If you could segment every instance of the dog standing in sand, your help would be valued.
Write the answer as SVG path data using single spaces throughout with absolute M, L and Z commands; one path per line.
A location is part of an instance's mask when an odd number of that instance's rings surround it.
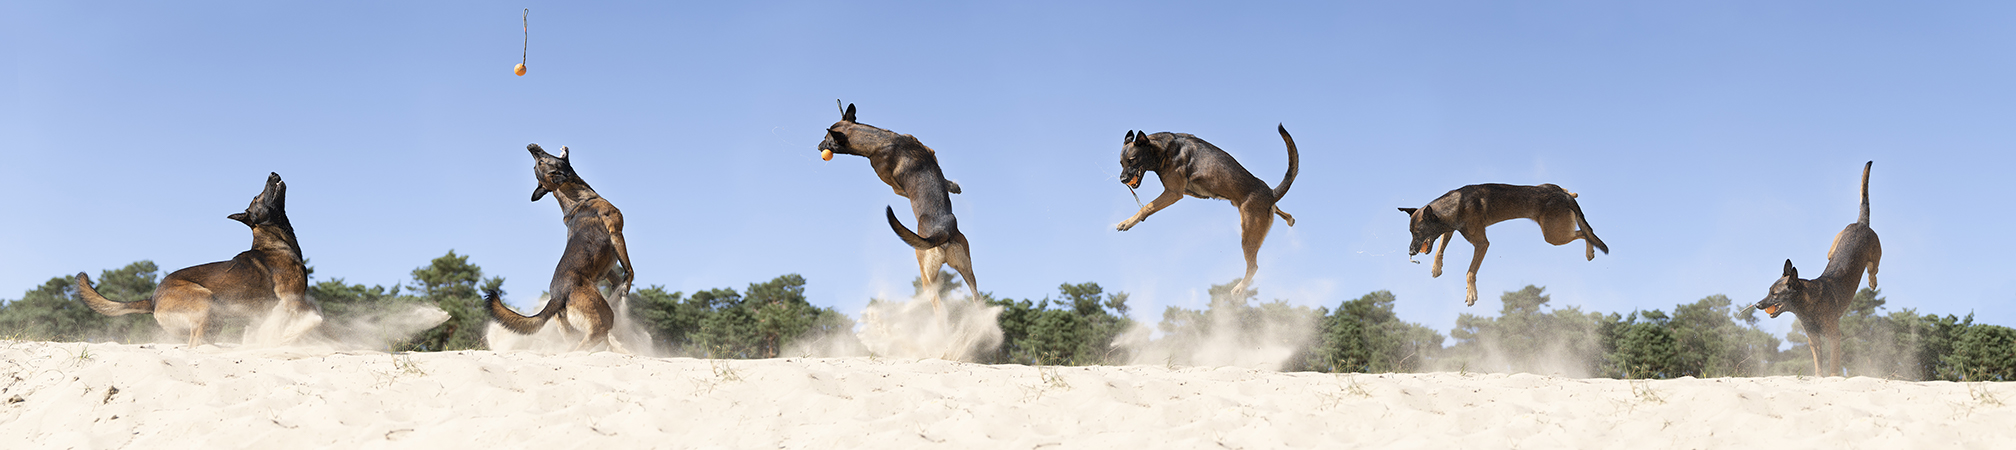
M 617 316 L 611 304 L 598 289 L 597 281 L 606 281 L 611 283 L 618 307 L 629 290 L 635 275 L 622 234 L 623 222 L 621 212 L 583 181 L 571 167 L 568 149 L 564 146 L 558 156 L 548 154 L 535 143 L 526 147 L 535 161 L 534 168 L 537 185 L 530 199 L 536 202 L 549 193 L 554 194 L 568 230 L 567 244 L 549 287 L 550 298 L 541 310 L 532 316 L 523 316 L 505 306 L 498 291 L 493 289 L 485 293 L 490 315 L 503 327 L 519 335 L 536 333 L 548 319 L 557 318 L 567 335 L 579 330 L 586 333 L 572 351 L 592 350 L 605 343 L 617 352 L 630 353 L 620 342 L 608 338 Z M 620 261 L 621 271 L 615 266 Z
M 1871 290 L 1877 287 L 1877 274 L 1882 252 L 1878 236 L 1870 226 L 1869 213 L 1868 180 L 1873 161 L 1866 162 L 1861 185 L 1861 200 L 1858 220 L 1837 233 L 1828 253 L 1828 262 L 1820 276 L 1810 280 L 1800 279 L 1790 259 L 1786 260 L 1781 277 L 1772 284 L 1766 298 L 1753 306 L 1774 318 L 1787 311 L 1794 313 L 1809 338 L 1809 348 L 1813 356 L 1816 376 L 1838 376 L 1842 372 L 1840 319 L 1850 307 L 1862 274 L 1866 269 Z M 1820 347 L 1823 342 L 1828 349 L 1823 363 Z
M 227 320 L 251 319 L 243 339 L 244 343 L 289 344 L 319 326 L 323 319 L 319 305 L 306 295 L 307 283 L 306 270 L 298 241 L 285 212 L 286 185 L 277 173 L 270 173 L 262 192 L 255 197 L 245 211 L 226 216 L 251 228 L 253 237 L 251 249 L 240 253 L 231 260 L 199 265 L 178 270 L 164 277 L 150 299 L 134 302 L 117 302 L 105 298 L 92 288 L 89 277 L 82 272 L 77 275 L 76 285 L 84 302 L 96 312 L 109 316 L 151 312 L 159 324 L 170 333 L 187 333 L 188 348 L 200 346 L 207 330 Z
M 842 110 L 842 118 L 827 129 L 826 136 L 818 146 L 824 160 L 830 160 L 834 153 L 866 157 L 877 176 L 894 190 L 895 194 L 909 198 L 918 224 L 917 232 L 913 232 L 903 226 L 891 207 L 884 208 L 887 221 L 896 234 L 915 250 L 924 291 L 930 294 L 935 309 L 942 307 L 936 293 L 938 266 L 949 265 L 960 273 L 976 299 L 979 293 L 973 272 L 968 240 L 958 229 L 948 194 L 961 193 L 959 185 L 946 179 L 935 157 L 935 151 L 911 136 L 857 122 L 855 105 L 849 104 Z
M 1226 152 L 1193 135 L 1184 133 L 1129 131 L 1124 140 L 1121 158 L 1121 181 L 1131 190 L 1139 187 L 1145 172 L 1156 171 L 1164 188 L 1161 194 L 1115 228 L 1120 231 L 1126 231 L 1187 195 L 1202 199 L 1226 199 L 1240 211 L 1241 241 L 1247 266 L 1244 276 L 1231 292 L 1244 292 L 1257 270 L 1257 254 L 1277 214 L 1292 228 L 1295 219 L 1276 205 L 1289 189 L 1298 172 L 1298 151 L 1285 126 L 1276 126 L 1287 148 L 1289 166 L 1281 183 L 1271 188 L 1250 173 Z
M 1585 258 L 1593 260 L 1596 249 L 1608 253 L 1607 245 L 1594 234 L 1576 200 L 1579 195 L 1552 184 L 1526 186 L 1498 184 L 1480 184 L 1461 187 L 1451 191 L 1420 208 L 1398 208 L 1410 216 L 1409 227 L 1412 237 L 1408 251 L 1409 257 L 1430 251 L 1436 237 L 1441 239 L 1440 249 L 1435 250 L 1430 277 L 1440 277 L 1443 257 L 1454 233 L 1459 232 L 1474 246 L 1473 258 L 1466 274 L 1466 305 L 1474 305 L 1478 298 L 1476 275 L 1489 246 L 1485 231 L 1488 226 L 1504 221 L 1522 218 L 1532 219 L 1540 225 L 1546 242 L 1560 247 L 1580 238 L 1585 241 Z

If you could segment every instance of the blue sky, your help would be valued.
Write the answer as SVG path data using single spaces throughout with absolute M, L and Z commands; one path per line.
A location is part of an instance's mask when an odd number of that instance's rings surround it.
M 1401 318 L 1448 330 L 1458 313 L 1496 314 L 1498 292 L 1546 285 L 1556 305 L 1615 312 L 1664 308 L 1719 293 L 1747 303 L 1761 297 L 1786 259 L 1817 275 L 1833 235 L 1854 219 L 1860 163 L 1873 159 L 1873 226 L 1885 243 L 1881 280 L 1892 306 L 2016 325 L 2010 168 L 2016 161 L 2016 7 L 1998 2 L 1613 2 L 1003 3 L 730 2 L 586 4 L 576 2 L 160 3 L 11 2 L 0 6 L 0 136 L 8 147 L 0 208 L 0 297 L 13 298 L 53 276 L 153 259 L 167 270 L 228 258 L 248 245 L 247 230 L 223 216 L 243 209 L 270 170 L 289 180 L 289 213 L 319 277 L 389 285 L 450 248 L 506 280 L 512 302 L 526 305 L 545 287 L 564 242 L 557 206 L 526 201 L 534 185 L 525 143 L 572 147 L 574 168 L 624 212 L 640 282 L 690 292 L 804 274 L 812 302 L 856 314 L 869 297 L 907 294 L 916 262 L 882 221 L 883 205 L 904 206 L 858 157 L 819 161 L 815 148 L 840 99 L 859 105 L 861 121 L 916 136 L 937 150 L 944 172 L 966 189 L 952 198 L 984 289 L 1006 298 L 1043 298 L 1060 283 L 1093 281 L 1132 294 L 1136 318 L 1157 321 L 1164 306 L 1203 307 L 1206 288 L 1242 274 L 1235 210 L 1226 202 L 1185 199 L 1124 234 L 1111 228 L 1137 208 L 1114 174 L 1126 130 L 1191 132 L 1229 151 L 1271 186 L 1287 164 L 1274 124 L 1285 124 L 1301 146 L 1301 174 L 1280 206 L 1298 218 L 1298 227 L 1276 226 L 1262 251 L 1256 285 L 1263 298 L 1327 307 L 1381 288 L 1396 293 Z M 1484 182 L 1558 184 L 1577 192 L 1591 225 L 1615 252 L 1583 262 L 1581 246 L 1549 247 L 1527 220 L 1496 225 L 1475 308 L 1461 306 L 1468 244 L 1454 245 L 1442 279 L 1406 259 L 1406 218 L 1393 208 L 1419 206 L 1453 188 Z M 532 8 L 529 75 L 516 78 L 522 7 Z M 1766 322 L 1775 331 L 1790 330 L 1790 317 Z

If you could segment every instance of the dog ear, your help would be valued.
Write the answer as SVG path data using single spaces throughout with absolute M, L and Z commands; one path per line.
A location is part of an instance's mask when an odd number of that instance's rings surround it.
M 842 149 L 850 148 L 846 134 L 840 132 L 836 130 L 828 130 L 828 139 Z
M 1126 135 L 1123 144 L 1132 143 L 1136 138 L 1135 131 L 1129 130 Z
M 848 104 L 843 112 L 842 122 L 856 122 L 856 107 L 852 104 Z
M 569 156 L 569 149 L 567 146 L 563 146 L 559 153 L 556 157 L 563 160 L 567 160 Z
M 1398 210 L 1411 216 L 1419 209 L 1417 208 L 1406 208 L 1397 208 Z
M 1784 269 L 1783 276 L 1797 279 L 1798 275 L 1797 270 L 1790 259 L 1787 259 L 1784 265 Z
M 531 201 L 535 202 L 539 200 L 550 191 L 541 186 L 536 188 L 531 197 Z
M 1149 138 L 1149 134 L 1144 131 L 1135 131 L 1134 134 L 1133 144 L 1151 147 L 1155 147 L 1155 143 Z

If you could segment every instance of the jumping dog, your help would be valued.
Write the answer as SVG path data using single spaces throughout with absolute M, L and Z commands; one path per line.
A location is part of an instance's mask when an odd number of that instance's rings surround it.
M 1607 245 L 1594 234 L 1576 200 L 1579 195 L 1552 184 L 1526 186 L 1498 184 L 1480 184 L 1465 186 L 1451 191 L 1419 208 L 1397 208 L 1410 216 L 1409 227 L 1412 236 L 1408 251 L 1409 257 L 1430 251 L 1436 237 L 1441 239 L 1441 247 L 1435 251 L 1430 277 L 1438 277 L 1442 272 L 1443 255 L 1456 231 L 1474 246 L 1473 258 L 1466 274 L 1466 305 L 1474 305 L 1478 298 L 1476 275 L 1489 246 L 1485 231 L 1488 226 L 1504 221 L 1522 218 L 1531 219 L 1539 224 L 1546 242 L 1560 247 L 1580 238 L 1585 241 L 1585 258 L 1593 260 L 1596 249 L 1608 253 Z
M 1286 145 L 1288 154 L 1287 172 L 1280 184 L 1270 189 L 1263 181 L 1251 174 L 1226 152 L 1193 135 L 1184 133 L 1129 131 L 1124 140 L 1121 158 L 1121 180 L 1130 190 L 1139 187 L 1145 171 L 1156 171 L 1164 188 L 1163 192 L 1131 217 L 1116 225 L 1117 230 L 1126 231 L 1187 195 L 1202 199 L 1226 199 L 1240 211 L 1241 241 L 1247 266 L 1244 276 L 1231 292 L 1243 292 L 1257 270 L 1257 254 L 1277 214 L 1292 228 L 1295 219 L 1276 205 L 1289 189 L 1298 172 L 1298 150 L 1284 125 L 1276 127 Z
M 1817 376 L 1840 375 L 1842 368 L 1840 319 L 1850 307 L 1862 274 L 1866 269 L 1871 290 L 1877 287 L 1877 274 L 1882 252 L 1878 236 L 1870 226 L 1869 213 L 1868 180 L 1873 161 L 1866 162 L 1861 185 L 1861 200 L 1858 220 L 1837 233 L 1828 253 L 1828 262 L 1820 276 L 1810 280 L 1800 279 L 1790 259 L 1786 260 L 1781 277 L 1772 284 L 1766 297 L 1753 306 L 1774 318 L 1787 311 L 1794 313 L 1808 336 Z M 1824 363 L 1819 348 L 1823 342 L 1828 349 Z
M 938 267 L 948 264 L 961 274 L 967 286 L 977 298 L 979 292 L 973 272 L 968 240 L 958 229 L 948 195 L 962 192 L 958 184 L 945 179 L 933 150 L 912 136 L 856 122 L 856 107 L 849 103 L 842 111 L 842 118 L 827 129 L 826 136 L 818 146 L 823 158 L 830 160 L 832 154 L 858 155 L 867 158 L 877 176 L 898 194 L 909 199 L 918 224 L 916 233 L 903 226 L 891 207 L 885 207 L 886 220 L 898 237 L 915 250 L 924 291 L 930 293 L 934 308 L 942 308 L 936 293 Z
M 622 234 L 623 220 L 621 212 L 580 178 L 571 166 L 568 149 L 564 146 L 558 156 L 547 154 L 538 144 L 529 144 L 527 148 L 534 160 L 534 172 L 537 185 L 530 200 L 537 202 L 549 193 L 554 194 L 568 230 L 567 244 L 549 286 L 550 298 L 541 311 L 529 317 L 521 315 L 505 306 L 498 291 L 493 289 L 485 293 L 491 317 L 506 329 L 519 334 L 535 333 L 551 318 L 557 318 L 565 331 L 570 334 L 578 329 L 586 332 L 573 351 L 593 350 L 606 342 L 616 352 L 631 353 L 618 342 L 607 338 L 617 316 L 611 305 L 598 289 L 597 281 L 606 281 L 613 286 L 618 306 L 629 290 L 635 275 Z
M 297 238 L 285 212 L 286 185 L 277 173 L 270 173 L 262 192 L 254 198 L 244 212 L 226 216 L 251 228 L 253 239 L 251 248 L 229 260 L 193 266 L 175 271 L 163 278 L 150 299 L 134 302 L 118 302 L 107 299 L 92 288 L 89 277 L 82 272 L 77 275 L 76 286 L 84 303 L 100 314 L 115 316 L 136 313 L 153 313 L 158 324 L 171 333 L 187 333 L 188 347 L 194 348 L 203 344 L 205 331 L 228 320 L 250 319 L 253 323 L 246 330 L 244 341 L 252 344 L 255 336 L 272 344 L 289 344 L 319 326 L 323 319 L 319 305 L 306 295 L 307 283 L 306 270 Z

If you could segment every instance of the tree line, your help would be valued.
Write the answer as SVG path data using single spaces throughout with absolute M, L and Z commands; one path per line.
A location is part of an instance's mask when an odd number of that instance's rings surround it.
M 981 292 L 978 300 L 999 308 L 1003 343 L 980 362 L 1035 365 L 1139 364 L 1149 335 L 1160 348 L 1197 349 L 1212 341 L 1240 348 L 1280 348 L 1289 351 L 1281 370 L 1368 373 L 1438 371 L 1523 372 L 1582 377 L 1649 378 L 1800 375 L 1812 373 L 1810 343 L 1798 327 L 1782 338 L 1761 329 L 1756 311 L 1718 294 L 1665 310 L 1640 310 L 1622 314 L 1584 311 L 1576 306 L 1553 307 L 1543 287 L 1530 286 L 1501 295 L 1502 307 L 1494 317 L 1463 313 L 1447 336 L 1433 328 L 1400 320 L 1392 309 L 1398 299 L 1389 291 L 1374 291 L 1331 308 L 1295 306 L 1284 300 L 1259 301 L 1258 291 L 1230 292 L 1233 282 L 1211 286 L 1211 302 L 1202 310 L 1168 306 L 1153 327 L 1130 318 L 1129 296 L 1090 282 L 1059 284 L 1056 294 L 1037 299 L 1012 299 Z M 848 335 L 855 320 L 829 307 L 814 307 L 805 296 L 803 276 L 787 274 L 737 290 L 727 287 L 684 293 L 652 285 L 629 294 L 626 311 L 649 335 L 660 352 L 711 358 L 768 358 L 786 356 L 786 348 L 803 339 Z M 1890 311 L 1881 290 L 1862 289 L 1841 324 L 1847 374 L 1911 380 L 2016 381 L 2016 329 L 1905 308 Z M 452 251 L 412 270 L 410 280 L 388 286 L 351 284 L 339 277 L 312 283 L 309 292 L 324 308 L 326 333 L 349 335 L 348 319 L 402 305 L 433 305 L 448 313 L 450 319 L 417 335 L 383 338 L 382 348 L 389 351 L 481 350 L 488 318 L 479 292 L 502 285 L 503 277 L 488 277 L 465 256 Z M 80 302 L 73 276 L 60 276 L 24 293 L 20 299 L 0 301 L 0 337 L 31 340 L 152 342 L 159 331 L 150 315 L 100 316 Z M 102 271 L 95 289 L 114 301 L 139 301 L 152 295 L 160 269 L 148 260 Z M 1189 366 L 1205 363 L 1177 350 L 1154 362 Z M 228 336 L 243 324 L 223 323 L 215 336 Z M 941 294 L 957 288 L 955 281 L 939 287 Z

